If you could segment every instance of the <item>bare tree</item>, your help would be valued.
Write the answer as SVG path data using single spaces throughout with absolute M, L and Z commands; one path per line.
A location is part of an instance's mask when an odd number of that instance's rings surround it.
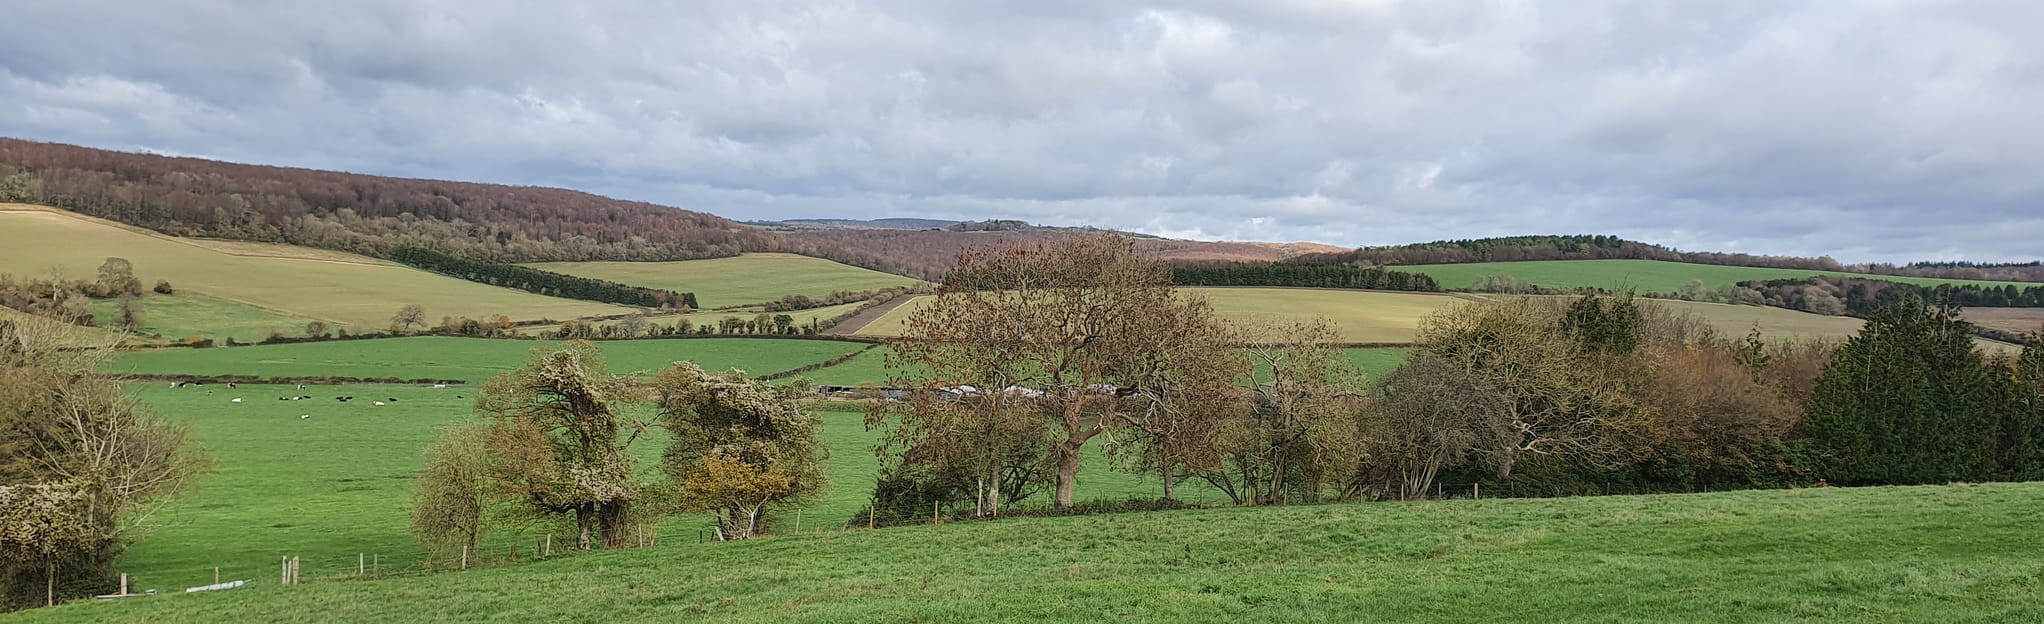
M 400 331 L 410 331 L 417 327 L 424 327 L 426 323 L 426 312 L 423 306 L 419 304 L 409 304 L 402 307 L 391 319 L 392 329 Z
M 929 447 L 959 440 L 1002 440 L 1005 447 L 1043 434 L 1052 440 L 1056 507 L 1070 508 L 1084 447 L 1093 438 L 1131 423 L 1122 409 L 1125 399 L 1143 391 L 1141 364 L 1159 356 L 1160 333 L 1188 330 L 1175 324 L 1188 316 L 1172 312 L 1188 305 L 1171 287 L 1167 267 L 1136 254 L 1129 239 L 1104 235 L 1072 238 L 1012 248 L 976 250 L 963 255 L 932 302 L 913 312 L 889 362 L 897 384 L 923 389 L 927 398 L 905 402 L 890 443 L 904 449 L 924 448 L 930 455 L 952 455 Z M 982 448 L 970 454 L 990 477 L 999 449 Z M 1000 431 L 999 438 L 958 435 L 971 430 Z M 1036 418 L 1034 427 L 1016 427 L 1016 419 Z

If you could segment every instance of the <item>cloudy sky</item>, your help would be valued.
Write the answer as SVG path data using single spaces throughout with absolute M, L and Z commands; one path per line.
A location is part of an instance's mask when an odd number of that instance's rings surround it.
M 1148 4 L 1096 0 L 837 2 L 635 2 L 381 1 L 310 4 L 200 1 L 21 0 L 0 21 L 0 134 L 102 147 L 408 176 L 562 186 L 744 218 L 920 216 L 1100 225 L 1189 238 L 1309 241 L 1354 245 L 1522 233 L 1613 233 L 1690 249 L 1832 255 L 1847 261 L 1932 259 L 2025 260 L 2044 258 L 2044 2 L 1930 1 L 1401 2 L 1388 0 L 1277 0 Z

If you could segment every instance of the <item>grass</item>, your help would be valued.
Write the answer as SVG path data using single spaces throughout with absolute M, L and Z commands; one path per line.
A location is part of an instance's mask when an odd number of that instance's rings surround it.
M 259 586 L 226 592 L 73 604 L 11 616 L 19 621 L 167 623 L 270 620 L 282 614 L 312 614 L 329 621 L 425 622 L 688 621 L 733 622 L 1356 622 L 2031 622 L 2044 620 L 2044 565 L 2029 546 L 2044 538 L 2044 484 L 1994 484 L 1579 498 L 1353 504 L 1276 508 L 1241 508 L 966 523 L 704 544 L 675 539 L 648 550 L 578 554 L 542 562 L 410 578 Z
M 695 293 L 700 305 L 709 308 L 761 303 L 794 294 L 819 298 L 835 291 L 857 291 L 916 285 L 919 280 L 855 267 L 822 259 L 783 253 L 753 253 L 727 258 L 671 262 L 573 262 L 539 263 L 528 265 L 546 270 L 640 286 L 661 288 Z
M 1240 320 L 1256 318 L 1303 319 L 1325 316 L 1335 323 L 1342 341 L 1362 343 L 1410 343 L 1419 320 L 1425 315 L 1457 301 L 1452 295 L 1321 289 L 1260 288 L 1181 288 L 1182 291 L 1206 296 L 1220 316 Z M 933 300 L 927 295 L 909 301 L 860 329 L 858 335 L 881 336 L 899 335 L 910 315 Z
M 288 246 L 247 243 L 228 245 L 170 237 L 48 208 L 10 204 L 0 205 L 0 272 L 42 276 L 55 269 L 70 277 L 91 277 L 107 256 L 128 258 L 145 287 L 166 279 L 182 293 L 193 293 L 298 318 L 318 319 L 365 329 L 382 329 L 401 305 L 423 304 L 431 321 L 447 315 L 490 319 L 502 314 L 517 320 L 548 318 L 561 319 L 628 311 L 625 307 L 543 296 L 436 275 L 365 257 Z
M 293 336 L 302 335 L 309 319 L 289 315 L 250 305 L 189 292 L 172 295 L 147 293 L 140 298 L 143 314 L 143 325 L 135 332 L 144 335 L 155 334 L 175 343 L 193 335 L 223 341 L 229 337 L 252 342 L 276 333 Z M 116 299 L 94 301 L 94 315 L 101 325 L 117 324 Z
M 173 389 L 166 385 L 133 383 L 128 391 L 155 412 L 192 425 L 202 446 L 220 461 L 219 472 L 204 477 L 196 490 L 151 516 L 143 528 L 145 535 L 119 564 L 142 587 L 173 589 L 210 583 L 215 565 L 227 579 L 269 578 L 279 556 L 301 556 L 306 579 L 354 572 L 358 552 L 377 554 L 391 573 L 415 572 L 424 554 L 406 532 L 409 504 L 423 449 L 447 424 L 471 418 L 476 388 L 463 386 L 442 389 L 394 385 L 292 386 L 244 385 L 232 390 L 218 384 Z M 820 436 L 832 453 L 824 466 L 833 486 L 802 510 L 805 530 L 840 528 L 865 508 L 878 467 L 873 451 L 880 433 L 867 431 L 857 404 L 837 404 L 842 411 L 824 411 Z M 1161 488 L 1154 478 L 1111 471 L 1096 443 L 1082 474 L 1081 497 L 1157 496 Z M 657 427 L 632 447 L 642 470 L 657 482 L 658 457 L 670 439 Z M 538 528 L 501 532 L 486 548 L 495 560 L 516 544 L 530 546 Z M 683 514 L 672 519 L 663 532 L 676 541 L 691 541 L 708 518 Z M 1180 490 L 1194 500 L 1217 503 L 1221 495 L 1196 483 Z M 626 410 L 633 417 L 651 418 L 645 406 Z M 279 401 L 278 396 L 313 395 L 308 401 Z M 333 401 L 336 396 L 358 397 L 349 403 Z
M 253 375 L 268 377 L 307 376 L 334 376 L 364 378 L 447 379 L 479 382 L 522 365 L 532 349 L 559 343 L 552 341 L 483 339 L 425 336 L 416 337 L 196 349 L 158 349 L 123 353 L 110 367 L 114 372 L 136 374 Z M 654 370 L 679 360 L 693 360 L 711 371 L 739 368 L 755 375 L 785 371 L 860 350 L 865 344 L 835 341 L 751 338 L 695 338 L 596 342 L 614 373 Z
M 669 327 L 678 320 L 686 319 L 694 326 L 717 326 L 722 319 L 727 317 L 750 321 L 762 313 L 755 311 L 740 312 L 698 312 L 683 314 L 663 314 L 650 316 L 648 320 Z M 847 304 L 780 313 L 765 313 L 770 317 L 780 314 L 786 314 L 793 318 L 795 327 L 807 327 L 812 320 L 820 321 L 844 314 L 864 303 L 856 302 Z M 547 332 L 558 331 L 560 325 L 538 325 L 519 328 L 515 330 L 522 335 L 537 335 Z M 597 327 L 624 323 L 623 319 L 592 322 Z
M 1823 275 L 1876 279 L 1930 286 L 1941 284 L 1974 284 L 1996 287 L 2013 284 L 2019 287 L 2037 286 L 2037 283 L 1960 280 L 1827 272 L 1806 270 L 1724 266 L 1649 260 L 1618 259 L 1614 260 L 1566 260 L 1397 266 L 1398 270 L 1420 272 L 1431 276 L 1446 289 L 1471 289 L 1483 278 L 1501 273 L 1546 288 L 1597 287 L 1616 291 L 1629 288 L 1641 293 L 1650 292 L 1673 293 L 1692 280 L 1700 280 L 1708 288 L 1753 280 L 1797 279 Z

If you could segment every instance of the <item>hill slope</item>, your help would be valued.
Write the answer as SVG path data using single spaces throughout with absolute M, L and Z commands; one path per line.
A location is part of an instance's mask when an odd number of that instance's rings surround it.
M 0 201 L 42 203 L 171 234 L 289 243 L 380 256 L 401 245 L 422 246 L 479 258 L 533 261 L 605 259 L 670 260 L 722 256 L 774 247 L 774 235 L 717 217 L 643 202 L 623 201 L 565 189 L 400 178 L 131 153 L 0 137 Z
M 61 606 L 0 621 L 169 623 L 268 620 L 280 614 L 314 614 L 331 621 L 1027 622 L 1169 621 L 1174 622 L 1756 622 L 2008 622 L 2044 620 L 2044 566 L 2026 546 L 2044 538 L 2034 519 L 2044 512 L 2044 483 L 1967 486 L 1761 491 L 1711 494 L 1361 504 L 1029 519 L 787 537 L 742 543 L 665 542 L 648 550 L 581 554 L 538 563 L 420 577 L 279 587 L 262 578 L 254 589 Z
M 110 255 L 129 259 L 145 285 L 168 279 L 176 288 L 297 318 L 317 319 L 371 329 L 382 329 L 401 305 L 422 303 L 433 321 L 444 315 L 490 318 L 505 314 L 515 319 L 562 318 L 626 312 L 624 307 L 543 296 L 436 275 L 365 257 L 282 245 L 238 244 L 222 246 L 192 239 L 171 237 L 47 208 L 0 203 L 0 271 L 37 276 L 59 266 L 68 276 L 87 277 Z M 159 318 L 152 322 L 202 326 L 203 320 Z
M 913 279 L 811 257 L 782 253 L 754 253 L 734 257 L 674 262 L 585 262 L 539 263 L 527 265 L 550 271 L 647 287 L 693 292 L 705 309 L 766 302 L 790 295 L 803 295 L 819 299 L 835 291 L 859 291 L 912 286 L 919 282 Z

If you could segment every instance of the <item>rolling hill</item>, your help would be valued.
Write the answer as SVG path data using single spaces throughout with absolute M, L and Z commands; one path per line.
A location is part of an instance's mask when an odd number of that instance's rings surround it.
M 152 323 L 182 331 L 213 327 L 246 329 L 249 318 L 272 315 L 275 321 L 257 321 L 257 327 L 272 322 L 297 324 L 283 329 L 294 335 L 303 331 L 302 319 L 315 319 L 366 329 L 383 329 L 399 306 L 416 303 L 425 306 L 430 320 L 449 315 L 490 318 L 505 314 L 516 320 L 548 318 L 559 319 L 628 312 L 626 307 L 543 296 L 441 276 L 366 257 L 292 246 L 196 240 L 169 236 L 49 208 L 16 204 L 0 204 L 0 271 L 35 276 L 57 268 L 70 277 L 88 277 L 107 256 L 129 258 L 144 285 L 168 279 L 179 291 L 198 294 L 228 304 L 200 303 L 179 306 L 157 303 Z

